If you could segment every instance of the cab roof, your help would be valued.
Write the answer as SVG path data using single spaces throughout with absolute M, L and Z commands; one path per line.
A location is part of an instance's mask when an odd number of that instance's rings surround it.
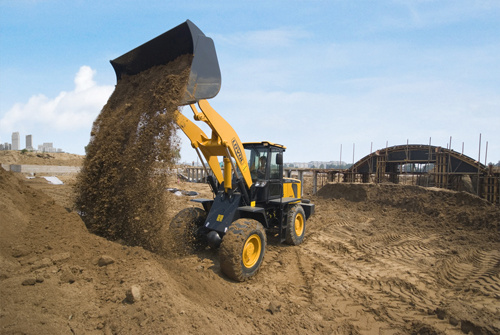
M 286 149 L 287 148 L 283 145 L 274 143 L 267 141 L 263 141 L 261 142 L 247 142 L 243 143 L 244 147 L 248 145 L 266 146 L 272 146 L 284 149 Z

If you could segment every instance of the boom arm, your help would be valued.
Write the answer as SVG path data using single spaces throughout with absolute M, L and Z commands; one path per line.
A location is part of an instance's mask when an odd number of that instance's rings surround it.
M 216 156 L 211 156 L 209 152 L 206 151 L 204 147 L 200 147 L 199 144 L 205 142 L 208 138 L 204 132 L 195 124 L 177 110 L 175 112 L 175 118 L 176 122 L 186 135 L 187 135 L 191 142 L 192 147 L 196 150 L 200 149 L 200 150 L 207 161 L 214 175 L 219 183 L 222 183 L 223 177 L 221 169 Z
M 205 122 L 212 130 L 211 138 L 208 138 L 202 130 L 178 111 L 176 111 L 176 119 L 177 123 L 190 140 L 194 149 L 199 148 L 203 154 L 219 182 L 224 181 L 226 188 L 231 185 L 232 174 L 226 172 L 231 170 L 231 165 L 226 162 L 225 167 L 225 173 L 223 178 L 220 167 L 218 163 L 217 156 L 223 156 L 229 159 L 228 155 L 234 159 L 241 173 L 248 188 L 252 185 L 251 175 L 249 170 L 246 156 L 241 142 L 237 134 L 227 121 L 218 114 L 205 99 L 197 101 L 202 112 L 197 111 L 196 105 L 192 104 L 190 106 L 194 114 L 194 120 Z

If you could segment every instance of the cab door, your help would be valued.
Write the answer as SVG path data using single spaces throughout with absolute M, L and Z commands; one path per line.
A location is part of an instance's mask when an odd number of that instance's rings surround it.
M 283 194 L 283 172 L 282 151 L 278 148 L 271 148 L 269 157 L 268 161 L 269 169 L 268 168 L 269 176 L 269 200 L 281 198 Z

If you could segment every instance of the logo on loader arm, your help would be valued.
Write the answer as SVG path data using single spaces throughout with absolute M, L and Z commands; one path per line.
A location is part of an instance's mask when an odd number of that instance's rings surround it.
M 237 140 L 234 138 L 233 137 L 232 142 L 233 149 L 237 158 L 241 165 L 242 164 L 244 163 L 243 155 L 240 147 Z

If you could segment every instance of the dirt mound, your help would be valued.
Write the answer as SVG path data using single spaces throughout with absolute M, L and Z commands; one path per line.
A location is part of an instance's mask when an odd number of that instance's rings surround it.
M 79 216 L 74 212 L 69 212 L 44 193 L 25 185 L 31 182 L 13 173 L 0 169 L 0 266 L 0 334 L 163 334 L 170 333 L 181 334 L 204 329 L 203 333 L 230 332 L 236 316 L 228 316 L 230 322 L 224 321 L 211 324 L 210 319 L 218 314 L 207 301 L 216 301 L 215 296 L 223 294 L 217 288 L 211 289 L 205 284 L 197 284 L 202 273 L 207 276 L 207 284 L 217 277 L 209 273 L 207 262 L 200 260 L 167 260 L 154 255 L 139 247 L 127 247 L 89 233 Z M 189 291 L 201 292 L 201 297 Z M 208 308 L 197 308 L 201 304 Z M 228 299 L 235 299 L 230 293 Z M 208 296 L 202 292 L 211 292 Z
M 500 228 L 500 209 L 487 201 L 467 192 L 458 192 L 434 188 L 426 188 L 419 186 L 388 184 L 363 184 L 329 183 L 318 191 L 318 196 L 325 198 L 343 199 L 355 202 L 365 202 L 382 206 L 389 206 L 411 212 L 428 216 L 446 218 L 446 221 L 452 221 L 467 226 L 481 228 Z
M 112 240 L 121 239 L 132 245 L 141 245 L 150 249 L 157 249 L 161 247 L 160 231 L 163 225 L 166 209 L 165 195 L 166 174 L 159 172 L 168 167 L 177 148 L 177 143 L 172 113 L 177 107 L 184 92 L 190 70 L 191 56 L 182 56 L 167 65 L 155 67 L 133 76 L 123 76 L 117 85 L 114 92 L 94 123 L 90 142 L 86 150 L 86 158 L 78 180 L 76 206 L 82 214 L 85 222 L 91 231 Z
M 25 191 L 19 184 L 12 174 L 7 173 L 4 169 L 0 168 L 0 222 L 2 222 L 2 232 L 0 236 L 3 245 L 9 242 L 10 238 L 17 232 L 24 229 L 27 225 L 29 221 L 29 216 L 25 204 L 25 198 L 24 193 Z
M 80 155 L 73 154 L 67 153 L 41 153 L 31 152 L 15 151 L 9 150 L 11 151 L 0 151 L 0 163 L 4 164 L 37 165 L 44 165 L 67 166 L 81 166 L 83 163 L 85 157 Z
M 85 255 L 89 252 L 86 243 L 90 238 L 82 222 L 75 213 L 69 213 L 63 208 L 55 204 L 53 200 L 43 193 L 25 186 L 18 175 L 0 169 L 0 219 L 2 235 L 0 233 L 0 271 L 2 306 L 2 313 L 0 317 L 2 333 L 63 333 L 69 330 L 67 316 L 58 308 L 52 308 L 64 301 L 70 301 L 77 298 L 77 292 L 68 292 L 60 283 L 73 276 L 73 271 L 79 271 L 76 263 L 70 268 L 67 264 L 68 259 Z M 88 308 L 91 304 L 80 300 L 82 308 Z M 49 326 L 45 325 L 48 319 L 52 320 Z
M 89 233 L 78 215 L 64 208 L 72 191 L 71 184 L 42 186 L 42 179 L 27 179 L 0 169 L 0 311 L 0 334 L 225 334 L 463 334 L 498 334 L 500 330 L 498 304 L 500 297 L 500 238 L 498 230 L 464 226 L 445 216 L 436 217 L 368 201 L 357 202 L 329 197 L 311 197 L 317 212 L 308 221 L 305 242 L 296 248 L 280 244 L 270 235 L 265 259 L 259 274 L 246 283 L 234 283 L 221 273 L 218 254 L 210 250 L 202 250 L 182 256 L 160 257 L 141 248 L 122 245 Z M 191 197 L 167 193 L 166 225 L 180 209 L 192 206 Z M 211 197 L 209 185 L 170 180 L 168 187 L 199 192 L 201 197 Z M 484 208 L 479 206 L 475 213 L 481 213 Z

